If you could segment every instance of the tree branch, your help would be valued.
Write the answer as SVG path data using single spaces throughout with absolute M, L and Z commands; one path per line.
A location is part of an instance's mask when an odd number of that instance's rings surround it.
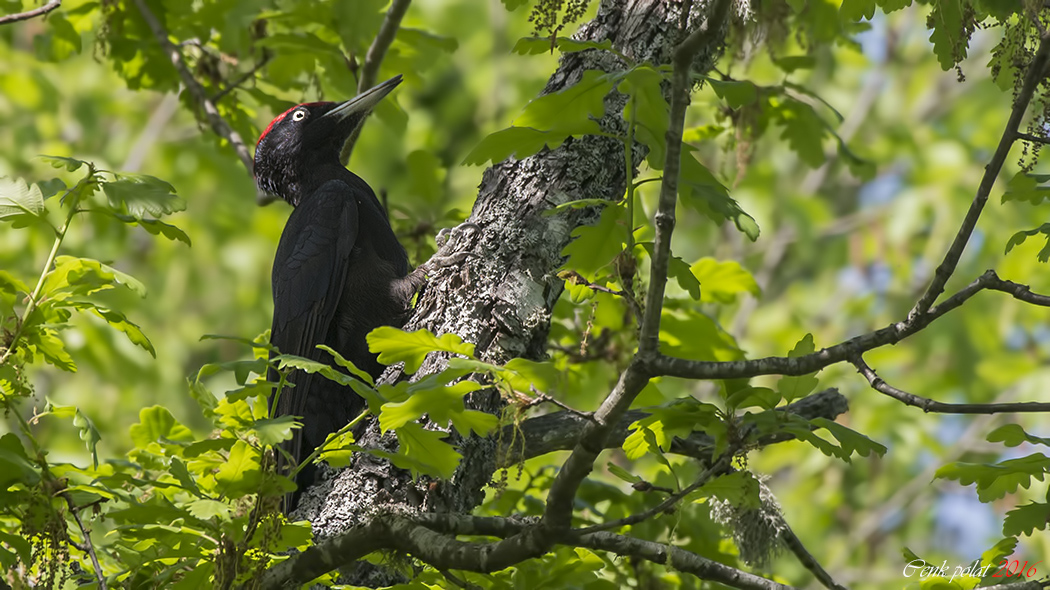
M 358 94 L 374 86 L 377 79 L 379 68 L 389 47 L 395 38 L 401 22 L 412 0 L 394 0 L 389 8 L 378 32 L 367 52 L 358 81 Z M 344 166 L 348 164 L 353 149 L 359 136 L 361 127 L 358 126 L 347 139 L 340 153 L 340 161 Z
M 1050 138 L 1046 137 L 1042 137 L 1027 133 L 1021 132 L 1017 132 L 1015 135 L 1017 139 L 1028 141 L 1035 144 L 1044 145 L 1050 144 Z
M 667 156 L 656 220 L 656 235 L 650 274 L 650 285 L 640 334 L 639 350 L 620 378 L 616 386 L 595 413 L 595 421 L 587 426 L 573 451 L 560 469 L 549 491 L 543 521 L 545 526 L 563 530 L 570 526 L 573 504 L 579 486 L 590 472 L 610 433 L 650 378 L 641 359 L 657 355 L 660 314 L 667 277 L 671 235 L 673 231 L 682 133 L 684 128 L 685 110 L 689 102 L 690 70 L 694 56 L 702 42 L 711 43 L 712 37 L 724 33 L 731 0 L 715 0 L 705 21 L 674 50 L 674 72 L 672 77 L 670 126 L 667 135 Z M 687 22 L 692 3 L 687 0 L 682 7 L 682 26 Z
M 1050 412 L 1050 403 L 1028 402 L 995 403 L 981 404 L 959 404 L 938 402 L 931 399 L 915 395 L 891 386 L 880 377 L 876 373 L 859 355 L 851 361 L 868 381 L 872 388 L 907 405 L 921 408 L 925 412 L 960 414 L 989 414 L 1011 412 Z
M 728 452 L 717 461 L 701 473 L 693 483 L 678 492 L 672 494 L 662 502 L 647 510 L 627 517 L 604 523 L 579 529 L 575 532 L 586 534 L 616 529 L 645 521 L 672 508 L 686 496 L 705 484 L 713 478 L 724 473 L 729 464 L 732 454 Z
M 507 425 L 497 440 L 504 441 L 498 451 L 497 467 L 502 468 L 510 467 L 532 458 L 553 452 L 573 449 L 590 419 L 567 412 L 555 412 L 526 420 L 519 425 Z M 836 389 L 832 388 L 809 396 L 774 411 L 794 414 L 808 420 L 819 417 L 831 420 L 848 411 L 847 401 Z M 714 441 L 704 432 L 694 432 L 684 439 L 675 437 L 668 452 L 693 458 L 710 464 Z M 611 429 L 605 442 L 605 448 L 619 448 L 629 434 L 631 424 L 651 415 L 643 410 L 630 410 L 624 414 L 616 425 Z M 787 432 L 760 436 L 755 443 L 760 447 L 795 438 Z M 739 435 L 742 440 L 750 439 L 751 430 L 744 430 Z
M 214 132 L 229 142 L 250 175 L 253 175 L 253 160 L 245 143 L 236 131 L 232 129 L 219 113 L 215 104 L 207 95 L 204 89 L 191 73 L 179 49 L 169 40 L 169 35 L 163 26 L 146 4 L 145 0 L 134 0 L 137 7 L 163 49 L 168 53 L 172 63 L 179 74 L 186 89 L 202 107 L 208 122 Z
M 252 68 L 234 81 L 230 83 L 224 88 L 215 94 L 212 98 L 212 103 L 218 103 L 221 99 L 253 77 L 260 70 L 268 64 L 274 55 L 269 50 L 264 50 L 262 59 Z
M 102 590 L 107 590 L 107 586 L 105 577 L 90 537 L 90 533 L 83 523 L 79 515 L 79 510 L 69 493 L 65 491 L 60 494 L 66 502 L 70 512 L 80 531 L 84 540 L 83 544 L 77 544 L 78 549 L 86 552 L 89 556 L 93 566 L 99 589 Z
M 0 16 L 0 25 L 27 20 L 50 13 L 61 6 L 61 0 L 50 0 L 48 3 L 38 8 L 20 13 Z
M 792 552 L 803 566 L 813 574 L 822 585 L 830 590 L 848 590 L 834 581 L 834 580 L 826 570 L 808 551 L 797 536 L 786 522 L 783 523 L 785 527 L 781 532 L 780 536 L 784 543 Z
M 644 370 L 653 376 L 671 376 L 702 380 L 744 378 L 770 374 L 789 375 L 803 375 L 818 371 L 830 365 L 852 360 L 865 352 L 890 344 L 895 344 L 925 328 L 935 320 L 965 303 L 970 297 L 983 290 L 992 290 L 1005 292 L 1022 301 L 1041 306 L 1050 306 L 1050 296 L 1032 293 L 1027 286 L 1001 279 L 990 269 L 969 285 L 921 315 L 851 339 L 813 353 L 797 357 L 769 357 L 739 361 L 693 361 L 662 355 L 644 359 Z
M 451 569 L 487 573 L 500 570 L 527 559 L 541 556 L 553 544 L 582 547 L 641 558 L 692 574 L 703 580 L 709 580 L 747 590 L 791 590 L 791 588 L 707 559 L 688 551 L 662 544 L 604 532 L 581 533 L 573 532 L 547 540 L 554 532 L 544 527 L 500 517 L 478 517 L 450 514 L 423 514 L 410 517 L 394 514 L 379 515 L 366 525 L 349 530 L 269 568 L 260 581 L 260 588 L 266 590 L 299 586 L 320 575 L 361 558 L 377 550 L 388 549 L 404 552 L 424 561 L 439 570 Z M 467 542 L 456 539 L 456 535 L 480 535 L 501 537 L 495 542 Z
M 935 273 L 934 277 L 926 291 L 920 298 L 908 315 L 907 323 L 917 322 L 921 316 L 928 312 L 936 300 L 943 292 L 947 282 L 954 272 L 982 212 L 989 195 L 1013 144 L 1017 137 L 1019 126 L 1037 87 L 1044 77 L 1050 57 L 1050 36 L 1043 33 L 1036 53 L 1028 67 L 1021 88 L 1016 97 L 1011 114 L 994 155 L 986 168 L 974 199 L 953 242 Z
M 671 569 L 689 573 L 702 580 L 708 580 L 744 590 L 792 590 L 792 587 L 745 572 L 702 557 L 692 552 L 668 545 L 605 532 L 596 532 L 566 539 L 565 544 L 610 552 L 625 556 L 631 556 L 666 565 Z

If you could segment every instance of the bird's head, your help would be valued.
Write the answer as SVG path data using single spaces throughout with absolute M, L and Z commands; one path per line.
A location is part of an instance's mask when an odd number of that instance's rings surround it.
M 300 104 L 277 116 L 261 134 L 256 147 L 254 162 L 255 179 L 259 188 L 286 200 L 293 205 L 298 205 L 305 193 L 325 181 L 330 180 L 343 168 L 339 161 L 339 154 L 346 140 L 363 122 L 375 105 L 403 80 L 399 74 L 345 102 L 317 102 Z

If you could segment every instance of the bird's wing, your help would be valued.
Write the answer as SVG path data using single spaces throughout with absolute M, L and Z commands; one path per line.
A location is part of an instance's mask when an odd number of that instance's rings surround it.
M 337 307 L 345 286 L 348 261 L 358 235 L 358 207 L 351 188 L 344 182 L 336 180 L 325 184 L 296 208 L 289 218 L 277 249 L 272 274 L 274 309 L 270 341 L 283 353 L 322 360 L 322 352 L 315 347 L 323 343 L 335 316 Z M 330 400 L 321 400 L 320 390 L 331 390 L 325 378 L 296 371 L 290 377 L 294 386 L 282 391 L 275 414 L 303 416 L 307 429 L 317 417 L 326 422 L 324 405 Z M 303 431 L 299 430 L 284 447 L 298 461 L 303 459 Z M 336 408 L 329 408 L 328 418 L 340 413 Z M 277 376 L 271 375 L 270 380 L 275 381 Z

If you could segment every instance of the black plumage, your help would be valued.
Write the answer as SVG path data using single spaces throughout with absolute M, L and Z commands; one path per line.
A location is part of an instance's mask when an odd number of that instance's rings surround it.
M 368 349 L 364 336 L 380 325 L 402 325 L 411 298 L 423 280 L 415 273 L 409 273 L 408 256 L 393 232 L 383 208 L 368 184 L 339 163 L 339 152 L 347 137 L 361 124 L 374 105 L 401 82 L 400 75 L 344 103 L 323 102 L 301 104 L 276 117 L 260 137 L 255 153 L 255 175 L 258 186 L 294 205 L 278 245 L 272 273 L 274 307 L 271 341 L 282 352 L 331 363 L 331 356 L 315 347 L 324 343 L 376 378 L 384 369 Z M 298 370 L 289 375 L 292 386 L 282 391 L 275 414 L 301 416 L 303 427 L 283 447 L 297 463 L 361 412 L 365 402 L 350 389 L 315 374 L 306 374 Z M 301 490 L 314 480 L 314 470 L 309 465 L 295 478 Z M 285 511 L 293 509 L 299 494 L 286 498 Z

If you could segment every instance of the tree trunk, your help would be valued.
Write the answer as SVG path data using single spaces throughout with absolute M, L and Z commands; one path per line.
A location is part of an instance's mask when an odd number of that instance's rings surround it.
M 545 360 L 551 312 L 564 287 L 555 272 L 563 263 L 562 251 L 576 227 L 596 221 L 596 208 L 571 209 L 554 216 L 543 216 L 550 207 L 581 198 L 622 199 L 625 188 L 623 143 L 608 137 L 586 136 L 521 160 L 511 158 L 486 170 L 470 220 L 478 231 L 464 230 L 452 238 L 460 240 L 459 250 L 476 254 L 461 267 L 441 270 L 432 277 L 405 330 L 426 328 L 436 334 L 453 333 L 475 344 L 478 356 L 498 364 L 516 357 Z M 463 463 L 449 482 L 412 481 L 410 475 L 371 455 L 358 452 L 352 465 L 311 488 L 303 497 L 297 516 L 310 519 L 318 538 L 330 537 L 382 512 L 469 512 L 479 504 L 496 468 L 496 440 L 473 438 L 462 442 Z M 617 50 L 638 62 L 668 64 L 678 34 L 680 4 L 662 0 L 602 0 L 596 17 L 581 27 L 576 39 L 598 41 L 609 39 Z M 564 55 L 543 93 L 557 92 L 576 84 L 585 70 L 620 71 L 627 66 L 615 55 L 608 51 L 589 50 Z M 605 99 L 606 113 L 599 123 L 605 133 L 625 136 L 628 128 L 622 114 L 627 97 L 613 90 Z M 484 389 L 469 400 L 473 407 L 496 413 L 502 404 L 495 393 Z M 700 51 L 695 66 L 706 72 L 721 51 L 721 41 Z M 447 360 L 432 354 L 418 375 L 441 371 Z M 403 376 L 393 368 L 384 375 L 384 382 L 395 382 Z M 692 11 L 691 25 L 706 7 L 703 3 Z M 635 162 L 644 156 L 644 146 L 635 145 Z M 397 442 L 388 437 L 377 443 L 388 448 Z

